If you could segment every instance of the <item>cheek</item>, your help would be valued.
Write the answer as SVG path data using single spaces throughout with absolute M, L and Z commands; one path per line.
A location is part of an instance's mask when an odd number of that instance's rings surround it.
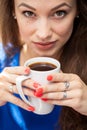
M 27 29 L 22 26 L 23 27 L 20 26 L 19 28 L 20 36 L 23 41 L 26 41 L 27 36 L 28 38 L 28 33 Z
M 73 23 L 71 22 L 67 22 L 69 23 L 60 23 L 56 29 L 56 34 L 58 34 L 59 38 L 63 38 L 60 40 L 64 40 L 67 41 L 71 35 L 73 30 Z
M 24 23 L 25 22 L 19 21 L 18 24 L 19 31 L 21 40 L 23 40 L 25 42 L 29 41 L 30 37 L 31 35 L 32 37 L 33 31 L 34 30 L 32 26 L 29 26 L 29 23 L 26 22 L 26 26 Z

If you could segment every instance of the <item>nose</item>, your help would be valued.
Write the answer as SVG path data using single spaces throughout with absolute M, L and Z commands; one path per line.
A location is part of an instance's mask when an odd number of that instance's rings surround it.
M 39 21 L 37 25 L 37 29 L 36 34 L 39 39 L 43 41 L 45 40 L 49 40 L 50 39 L 52 35 L 52 31 L 51 26 L 47 19 L 43 19 Z

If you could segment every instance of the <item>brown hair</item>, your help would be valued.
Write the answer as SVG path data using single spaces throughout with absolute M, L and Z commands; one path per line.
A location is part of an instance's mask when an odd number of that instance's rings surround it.
M 77 4 L 79 13 L 79 18 L 76 18 L 74 24 L 75 24 L 74 27 L 73 33 L 71 37 L 67 43 L 64 48 L 64 50 L 60 58 L 60 61 L 62 65 L 62 68 L 63 72 L 67 73 L 71 73 L 78 74 L 83 81 L 87 84 L 87 0 L 78 0 Z M 60 124 L 62 130 L 87 130 L 87 116 L 81 114 L 77 112 L 71 108 L 64 106 L 61 112 L 60 120 L 59 124 Z
M 14 16 L 14 0 L 1 0 L 0 3 L 0 10 L 1 8 L 0 13 L 0 19 L 1 23 L 0 24 L 1 33 L 2 41 L 4 46 L 5 52 L 6 50 L 7 55 L 12 55 L 13 51 L 14 53 L 13 49 L 17 47 L 17 48 L 21 48 L 20 39 L 18 28 L 16 21 L 16 19 L 15 21 L 13 14 Z M 11 45 L 8 47 L 7 47 L 10 42 L 12 45 L 11 47 Z
M 73 32 L 68 42 L 65 44 L 64 49 L 61 55 L 60 60 L 62 67 L 63 72 L 68 73 L 74 73 L 79 75 L 83 81 L 87 84 L 87 0 L 77 0 L 78 11 L 79 13 L 79 18 L 75 18 Z M 0 18 L 1 22 L 0 26 L 1 29 L 2 41 L 4 45 L 5 48 L 9 42 L 15 47 L 21 48 L 21 44 L 19 34 L 18 27 L 16 21 L 13 17 L 14 5 L 14 0 L 0 0 Z M 61 130 L 87 130 L 87 117 L 75 111 L 71 108 L 67 107 L 63 107 L 61 114 L 60 121 L 58 124 L 60 124 Z M 9 54 L 10 47 L 6 51 L 7 54 Z

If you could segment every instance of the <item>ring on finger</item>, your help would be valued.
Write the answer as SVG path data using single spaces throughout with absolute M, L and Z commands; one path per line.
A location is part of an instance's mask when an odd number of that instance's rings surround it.
M 66 99 L 67 97 L 67 92 L 65 90 L 63 93 L 63 99 Z
M 70 86 L 70 82 L 66 81 L 64 82 L 65 88 L 66 91 Z

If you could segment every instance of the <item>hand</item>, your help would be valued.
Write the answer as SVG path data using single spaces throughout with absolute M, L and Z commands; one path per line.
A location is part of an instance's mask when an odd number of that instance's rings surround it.
M 17 105 L 22 108 L 30 111 L 34 111 L 34 108 L 31 106 L 30 106 L 22 101 L 22 100 L 14 95 L 13 95 L 14 93 L 18 94 L 18 92 L 16 86 L 16 80 L 17 76 L 22 75 L 29 74 L 29 69 L 30 68 L 26 67 L 20 66 L 22 67 L 7 67 L 2 71 L 4 72 L 0 73 L 0 106 L 4 105 L 6 102 L 10 102 L 16 105 Z M 24 87 L 23 89 L 23 93 L 24 91 L 25 95 L 33 96 L 34 91 L 34 87 L 32 87 L 34 83 L 33 82 L 33 81 L 29 79 L 30 80 L 25 80 L 27 81 L 23 82 L 23 86 L 27 86 L 26 88 Z
M 43 89 L 43 96 L 41 96 L 42 100 L 46 99 L 46 102 L 53 104 L 59 105 L 72 107 L 73 109 L 82 114 L 87 115 L 87 86 L 80 78 L 80 77 L 75 74 L 67 74 L 63 73 L 59 73 L 57 74 L 53 74 L 47 77 L 48 81 L 49 79 L 50 84 L 42 87 Z M 66 86 L 66 80 L 68 84 Z

